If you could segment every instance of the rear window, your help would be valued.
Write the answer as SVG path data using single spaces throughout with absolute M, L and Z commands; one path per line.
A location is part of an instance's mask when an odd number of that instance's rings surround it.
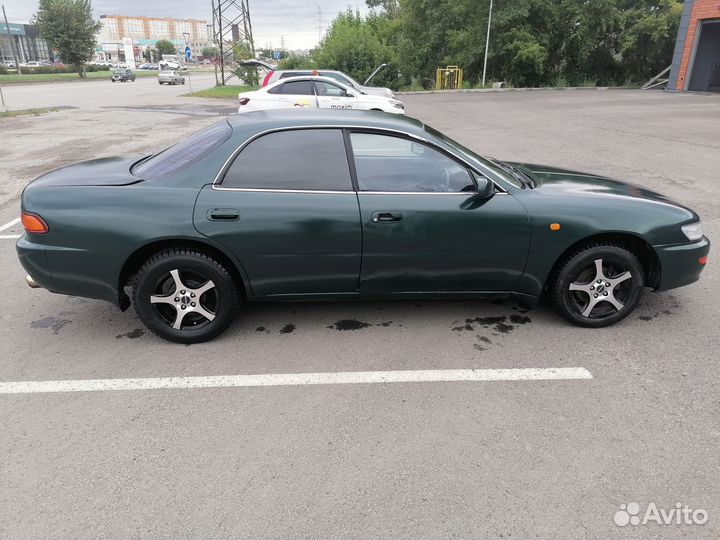
M 132 174 L 146 180 L 165 178 L 183 169 L 192 163 L 205 156 L 225 142 L 231 134 L 232 130 L 227 121 L 222 121 L 207 128 L 195 134 L 189 138 L 157 154 L 142 162 L 133 168 Z
M 267 134 L 253 141 L 244 148 L 229 168 L 222 182 L 223 187 L 255 189 L 330 191 L 349 191 L 353 190 L 342 133 L 339 129 L 304 129 L 278 132 Z

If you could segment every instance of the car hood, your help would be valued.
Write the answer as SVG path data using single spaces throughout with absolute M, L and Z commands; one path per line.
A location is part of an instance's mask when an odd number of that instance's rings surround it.
M 367 95 L 379 96 L 389 98 L 395 98 L 395 93 L 391 90 L 387 88 L 381 87 L 377 87 L 361 86 L 359 89 Z
M 29 187 L 54 186 L 118 186 L 134 184 L 143 180 L 131 175 L 131 166 L 142 158 L 142 155 L 132 157 L 112 157 L 102 158 L 81 162 L 56 169 L 45 174 L 32 181 Z
M 512 163 L 532 177 L 537 182 L 537 188 L 545 192 L 554 192 L 559 195 L 580 196 L 586 195 L 616 197 L 639 199 L 666 204 L 686 209 L 686 207 L 662 194 L 653 191 L 641 186 L 593 174 L 542 165 L 522 163 Z

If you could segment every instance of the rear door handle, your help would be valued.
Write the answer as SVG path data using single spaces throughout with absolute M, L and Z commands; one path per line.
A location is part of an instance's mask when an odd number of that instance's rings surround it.
M 237 221 L 240 217 L 240 213 L 238 209 L 226 208 L 216 208 L 208 211 L 207 216 L 208 219 L 214 221 Z
M 397 222 L 401 221 L 403 216 L 401 212 L 381 211 L 377 211 L 372 213 L 372 221 L 376 223 L 390 223 Z

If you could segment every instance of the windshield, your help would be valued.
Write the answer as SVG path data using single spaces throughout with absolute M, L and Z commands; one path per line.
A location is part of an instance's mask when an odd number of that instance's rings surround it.
M 162 178 L 172 175 L 205 156 L 223 143 L 230 135 L 233 128 L 224 120 L 197 133 L 175 145 L 159 153 L 152 156 L 133 167 L 132 174 L 145 180 L 150 180 Z
M 450 146 L 471 160 L 478 162 L 489 169 L 512 185 L 519 188 L 523 187 L 522 183 L 512 174 L 493 162 L 481 156 L 445 135 L 441 132 L 426 124 L 425 123 L 424 128 L 426 132 Z

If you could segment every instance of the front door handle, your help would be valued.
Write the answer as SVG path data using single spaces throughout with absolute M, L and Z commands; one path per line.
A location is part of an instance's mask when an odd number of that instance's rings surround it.
M 392 223 L 401 221 L 403 216 L 401 212 L 383 211 L 377 211 L 372 213 L 372 221 L 376 223 Z
M 237 221 L 240 217 L 240 213 L 238 209 L 226 208 L 216 208 L 208 211 L 207 216 L 208 219 L 214 221 Z

